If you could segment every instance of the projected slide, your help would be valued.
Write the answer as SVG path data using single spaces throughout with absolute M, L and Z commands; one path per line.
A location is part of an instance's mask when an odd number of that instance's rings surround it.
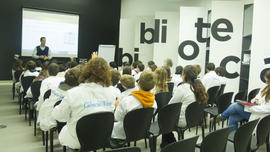
M 50 49 L 53 57 L 77 57 L 78 47 L 79 15 L 70 14 L 39 10 L 33 9 L 23 8 L 23 12 L 22 35 L 22 56 L 32 56 L 33 51 L 36 46 L 40 45 L 40 37 L 46 37 L 46 44 Z

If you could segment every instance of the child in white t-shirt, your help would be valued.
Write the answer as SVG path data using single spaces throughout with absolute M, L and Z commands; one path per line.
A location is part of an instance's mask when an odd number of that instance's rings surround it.
M 123 126 L 123 122 L 126 115 L 130 111 L 142 108 L 147 108 L 151 107 L 155 108 L 157 107 L 156 105 L 154 93 L 149 92 L 154 88 L 155 84 L 154 76 L 153 72 L 147 71 L 146 71 L 141 74 L 138 83 L 139 90 L 137 91 L 132 91 L 130 96 L 125 97 L 119 104 L 116 108 L 115 114 L 115 118 L 116 122 L 115 121 L 114 126 L 112 134 L 111 146 L 115 148 L 117 147 L 121 147 L 123 142 L 126 138 L 125 132 Z

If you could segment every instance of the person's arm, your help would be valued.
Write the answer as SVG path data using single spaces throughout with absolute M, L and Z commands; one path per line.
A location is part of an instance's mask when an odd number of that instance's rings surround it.
M 247 109 L 249 110 L 246 110 L 252 113 L 265 114 L 270 113 L 270 104 L 268 103 L 266 104 L 265 104 L 253 106 Z
M 44 80 L 41 84 L 40 90 L 40 94 L 39 99 L 37 103 L 37 109 L 36 107 L 37 111 L 38 111 L 43 103 L 45 101 L 43 100 L 45 92 L 49 89 L 47 85 L 47 82 L 45 81 Z
M 170 104 L 175 103 L 183 102 L 182 101 L 182 99 L 185 93 L 184 90 L 180 84 L 179 88 L 178 86 L 174 92 L 173 96 L 169 102 Z
M 38 59 L 39 57 L 37 54 L 37 48 L 35 46 L 32 56 L 33 58 Z
M 115 120 L 118 121 L 124 121 L 124 118 L 127 113 L 127 109 L 125 107 L 125 102 L 123 99 L 123 101 L 119 103 L 118 107 L 116 108 L 114 116 L 115 116 Z
M 71 111 L 71 108 L 68 101 L 69 101 L 69 95 L 67 95 L 58 106 L 54 107 L 53 111 L 52 112 L 52 117 L 56 120 L 60 121 L 61 122 L 67 122 L 69 120 Z

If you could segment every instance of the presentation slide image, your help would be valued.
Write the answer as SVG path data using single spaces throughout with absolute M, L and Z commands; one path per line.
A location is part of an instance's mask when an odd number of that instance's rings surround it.
M 77 57 L 78 51 L 78 39 L 79 23 L 78 25 L 79 20 L 78 16 L 71 15 L 68 19 L 64 18 L 63 14 L 52 14 L 48 13 L 47 16 L 41 11 L 41 16 L 37 17 L 32 14 L 40 14 L 36 10 L 32 12 L 23 12 L 23 16 L 22 39 L 22 56 L 31 56 L 33 51 L 36 46 L 40 45 L 40 37 L 46 37 L 46 44 L 50 49 L 53 56 L 58 57 Z

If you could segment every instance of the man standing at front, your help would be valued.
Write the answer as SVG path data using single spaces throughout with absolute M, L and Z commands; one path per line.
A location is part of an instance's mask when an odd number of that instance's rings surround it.
M 46 39 L 45 37 L 41 37 L 40 40 L 41 44 L 39 46 L 35 47 L 35 48 L 32 55 L 33 58 L 41 60 L 43 62 L 47 61 L 47 60 L 51 59 L 51 52 L 49 48 L 50 47 L 48 47 L 44 44 L 46 44 Z

